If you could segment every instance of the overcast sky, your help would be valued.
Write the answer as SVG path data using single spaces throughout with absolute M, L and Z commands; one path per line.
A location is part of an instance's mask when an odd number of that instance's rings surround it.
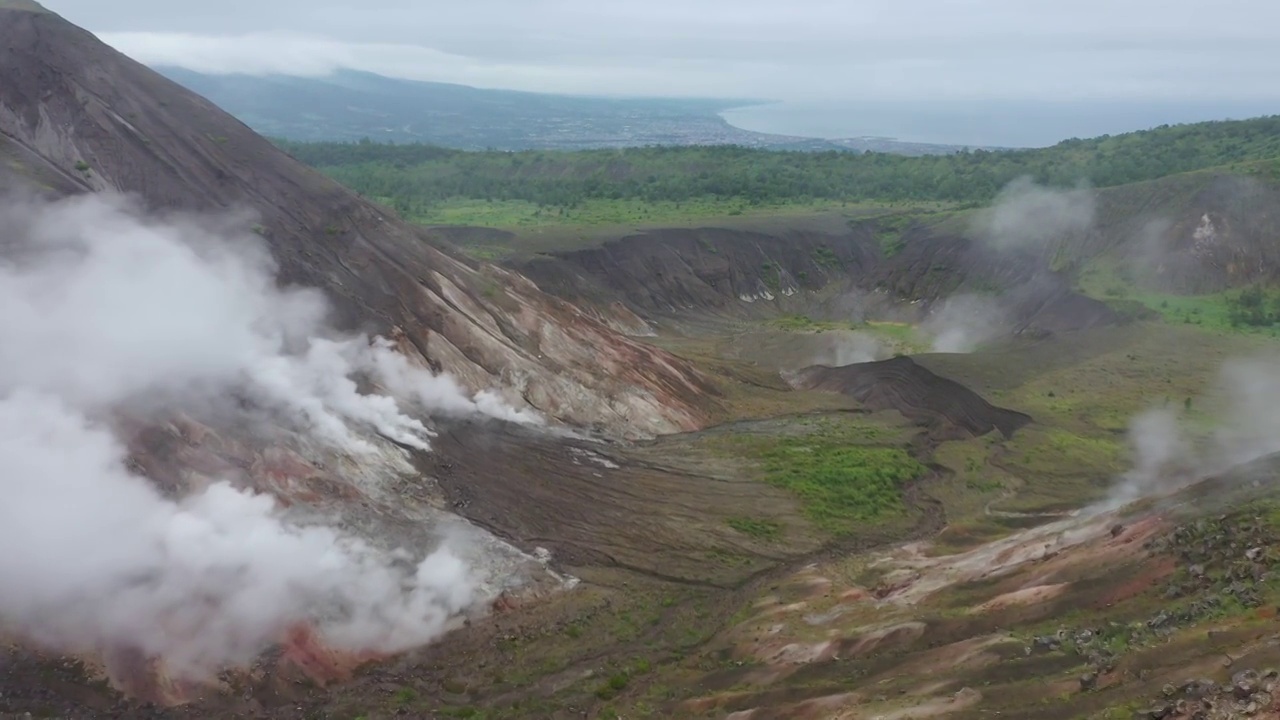
M 321 74 L 340 66 L 400 77 L 529 90 L 603 94 L 728 96 L 804 100 L 832 97 L 902 100 L 1280 100 L 1280 3 L 1275 0 L 693 0 L 227 0 L 195 3 L 161 0 L 44 0 L 44 4 L 142 62 L 174 64 L 197 70 Z

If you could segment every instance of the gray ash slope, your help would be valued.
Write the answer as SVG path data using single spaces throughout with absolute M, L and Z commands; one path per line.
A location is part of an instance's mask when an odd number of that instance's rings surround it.
M 1019 429 L 1032 422 L 1032 418 L 1024 413 L 994 406 L 970 389 L 953 380 L 938 375 L 906 356 L 880 361 L 853 364 L 840 367 L 813 366 L 789 375 L 790 381 L 798 387 L 839 392 L 849 395 L 868 408 L 879 410 L 891 409 L 928 428 L 937 438 L 979 436 L 998 430 L 1004 437 L 1010 437 Z
M 923 307 L 965 292 L 999 295 L 1014 332 L 1065 332 L 1118 323 L 1122 319 L 1105 304 L 1075 292 L 1067 275 L 1051 271 L 1039 254 L 995 252 L 966 236 L 922 226 L 905 231 L 901 250 L 887 256 L 881 249 L 878 221 L 850 222 L 845 230 L 758 231 L 722 228 L 666 229 L 633 234 L 589 248 L 550 252 L 511 261 L 511 265 L 546 289 L 583 306 L 602 308 L 618 302 L 645 320 L 656 321 L 695 313 L 731 317 L 760 317 L 792 312 L 834 319 L 854 319 L 869 307 L 924 303 Z M 448 234 L 474 235 L 475 231 L 440 229 Z
M 621 432 L 660 432 L 697 427 L 705 421 L 705 398 L 712 390 L 698 372 L 681 360 L 627 339 L 511 271 L 465 259 L 444 242 L 429 237 L 291 158 L 210 102 L 106 46 L 89 33 L 30 3 L 0 5 L 0 180 L 8 186 L 37 188 L 54 195 L 91 191 L 132 193 L 156 211 L 222 211 L 249 208 L 259 216 L 259 228 L 280 267 L 280 281 L 324 289 L 344 327 L 403 334 L 403 346 L 414 349 L 435 369 L 449 371 L 473 389 L 500 384 L 546 414 L 574 423 L 595 424 Z

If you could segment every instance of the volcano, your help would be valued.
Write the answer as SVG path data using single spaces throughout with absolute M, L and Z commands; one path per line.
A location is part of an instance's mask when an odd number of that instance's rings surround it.
M 99 212 L 100 205 L 42 205 L 69 198 L 111 197 L 107 207 L 131 206 L 132 221 L 114 213 L 71 253 L 91 258 L 119 240 L 110 224 L 135 221 L 163 234 L 175 218 L 216 217 L 249 229 L 268 253 L 280 293 L 319 291 L 334 331 L 382 339 L 362 352 L 389 352 L 398 369 L 380 380 L 447 376 L 469 395 L 538 414 L 556 428 L 589 427 L 601 437 L 641 437 L 704 426 L 717 404 L 713 383 L 681 358 L 631 340 L 513 271 L 465 258 L 448 244 L 303 166 L 212 104 L 121 54 L 53 13 L 26 1 L 0 4 L 0 191 L 24 203 Z M 514 523 L 534 535 L 533 519 L 509 507 L 528 505 L 515 489 L 538 484 L 522 476 L 558 478 L 562 486 L 595 479 L 573 470 L 590 450 L 556 430 L 509 434 L 500 421 L 466 422 L 464 443 L 453 441 L 446 416 L 407 435 L 376 427 L 351 428 L 359 454 L 334 447 L 311 426 L 260 415 L 248 424 L 242 411 L 262 401 L 243 388 L 225 402 L 188 404 L 155 394 L 140 405 L 95 407 L 77 421 L 96 439 L 109 428 L 108 474 L 133 489 L 141 478 L 152 487 L 139 497 L 180 524 L 213 497 L 274 504 L 266 527 L 284 528 L 282 539 L 340 537 L 335 550 L 360 564 L 381 552 L 376 578 L 393 583 L 395 563 L 441 543 L 442 533 L 461 541 L 475 577 L 475 597 L 455 596 L 446 605 L 483 614 L 491 602 L 505 608 L 574 582 L 547 565 L 551 553 L 584 553 L 603 534 L 636 532 L 614 522 L 576 528 L 570 537 L 553 525 L 530 543 L 509 530 Z M 208 595 L 173 603 L 134 638 L 35 632 L 38 651 L 28 649 L 28 627 L 0 627 L 14 642 L 1 666 L 22 687 L 23 668 L 49 661 L 43 650 L 75 651 L 75 662 L 135 698 L 167 705 L 191 700 L 206 690 L 168 672 L 143 634 L 181 645 L 183 634 L 217 634 L 208 619 L 237 602 L 217 595 L 252 575 L 256 551 L 249 550 Z M 279 682 L 328 682 L 381 655 L 377 648 L 330 647 L 304 622 L 274 631 L 280 652 L 258 664 Z M 471 474 L 456 471 L 450 453 L 473 453 L 492 435 L 516 458 L 529 446 L 540 450 L 515 473 L 483 463 Z M 60 211 L 44 210 L 44 219 L 10 223 L 0 249 L 15 272 L 0 279 L 18 290 L 31 228 Z M 163 565 L 105 581 L 121 593 L 150 592 L 169 585 Z M 361 596 L 368 577 L 325 582 L 322 595 Z M 422 459 L 427 436 L 445 433 L 445 441 L 429 462 Z M 261 540 L 231 530 L 226 540 L 241 549 Z M 208 317 L 193 314 L 181 325 L 199 336 Z M 46 337 L 65 340 L 77 329 L 50 324 Z M 0 389 L 2 400 L 28 389 L 21 378 Z M 67 599 L 77 608 L 93 607 L 95 590 Z M 314 419 L 328 412 L 298 405 L 290 412 Z M 482 496 L 466 521 L 465 493 Z M 181 288 L 168 302 L 178 312 L 187 305 Z M 320 379 L 329 391 L 356 379 Z M 291 605 L 308 589 L 295 587 L 283 595 Z M 104 358 L 83 357 L 82 368 L 110 362 Z M 106 501 L 112 512 L 129 501 L 114 496 Z M 329 556 L 321 551 L 316 571 L 325 573 Z M 123 601 L 117 607 L 133 613 L 140 605 Z M 243 628 L 227 627 L 222 634 L 234 638 Z M 440 629 L 463 622 L 462 612 Z M 64 411 L 38 398 L 52 414 Z M 172 562 L 167 549 L 154 562 Z M 33 483 L 55 480 L 36 472 Z
M 257 227 L 280 267 L 280 281 L 324 289 L 343 325 L 401 337 L 402 348 L 475 389 L 501 384 L 508 395 L 564 422 L 602 427 L 625 435 L 697 428 L 706 422 L 711 386 L 685 362 L 620 335 L 565 302 L 542 293 L 531 281 L 511 271 L 463 258 L 444 241 L 406 223 L 294 160 L 208 101 L 108 47 L 91 34 L 30 2 L 0 4 L 0 55 L 5 73 L 0 98 L 0 178 L 8 187 L 33 187 L 51 195 L 108 190 L 134 194 L 155 211 L 216 211 L 249 209 L 258 216 Z

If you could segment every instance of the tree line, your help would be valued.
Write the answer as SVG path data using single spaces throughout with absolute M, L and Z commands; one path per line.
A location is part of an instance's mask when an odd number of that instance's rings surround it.
M 658 147 L 571 151 L 462 151 L 418 144 L 275 141 L 288 153 L 365 195 L 386 199 L 405 212 L 450 199 L 523 200 L 546 206 L 571 208 L 584 201 L 599 199 L 635 199 L 652 202 L 712 197 L 755 204 L 815 201 L 944 201 L 963 205 L 987 203 L 1010 181 L 1024 175 L 1050 186 L 1073 186 L 1083 181 L 1098 186 L 1112 186 L 1230 164 L 1280 157 L 1280 115 L 1241 121 L 1223 121 L 1162 127 L 1120 135 L 1068 140 L 1047 148 L 999 151 L 974 150 L 942 155 L 906 156 L 883 153 L 776 151 L 729 146 Z

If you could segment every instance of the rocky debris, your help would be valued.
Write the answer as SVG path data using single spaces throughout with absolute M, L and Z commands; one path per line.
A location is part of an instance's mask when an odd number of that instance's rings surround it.
M 1259 607 L 1263 603 L 1261 587 L 1273 574 L 1280 559 L 1270 549 L 1277 540 L 1274 532 L 1261 517 L 1245 515 L 1225 516 L 1209 519 L 1202 519 L 1179 526 L 1167 535 L 1149 542 L 1148 549 L 1155 553 L 1174 555 L 1183 565 L 1183 569 L 1170 580 L 1164 591 L 1164 597 L 1169 600 L 1190 597 L 1198 598 L 1180 611 L 1171 611 L 1171 616 L 1184 622 L 1200 617 L 1230 600 L 1247 608 Z
M 1082 691 L 1090 691 L 1096 688 L 1099 676 L 1097 672 L 1089 672 L 1079 677 L 1079 684 Z
M 1251 668 L 1236 671 L 1228 682 L 1220 683 L 1204 678 L 1187 679 L 1178 685 L 1168 684 L 1163 688 L 1162 698 L 1135 716 L 1143 718 L 1182 720 L 1224 720 L 1231 718 L 1251 717 L 1264 713 L 1273 713 L 1280 709 L 1280 672 L 1273 669 L 1260 671 Z
M 1251 510 L 1183 524 L 1163 536 L 1148 542 L 1146 547 L 1152 554 L 1176 557 L 1181 567 L 1158 592 L 1171 603 L 1143 620 L 1125 623 L 1112 621 L 1090 627 L 1060 628 L 1053 634 L 1033 636 L 1025 649 L 1026 655 L 1067 651 L 1082 658 L 1088 669 L 1078 680 L 1082 691 L 1094 689 L 1102 677 L 1115 670 L 1120 659 L 1116 649 L 1140 646 L 1167 639 L 1180 629 L 1235 608 L 1257 608 L 1263 604 L 1264 584 L 1275 575 L 1280 559 L 1271 549 L 1279 541 L 1272 528 Z M 1171 704 L 1155 706 L 1142 717 L 1192 717 L 1181 714 L 1175 701 L 1222 696 L 1242 704 L 1232 712 L 1242 712 L 1252 703 L 1263 709 L 1271 707 L 1270 684 L 1252 670 L 1239 670 L 1225 690 L 1210 680 L 1189 681 L 1180 687 L 1167 686 L 1163 695 Z M 1113 537 L 1123 533 L 1123 526 L 1117 525 L 1110 530 Z M 1223 668 L 1232 668 L 1232 660 L 1224 658 Z
M 500 594 L 492 601 L 491 606 L 493 612 L 501 614 L 513 611 L 519 608 L 521 604 L 520 599 L 506 590 Z

